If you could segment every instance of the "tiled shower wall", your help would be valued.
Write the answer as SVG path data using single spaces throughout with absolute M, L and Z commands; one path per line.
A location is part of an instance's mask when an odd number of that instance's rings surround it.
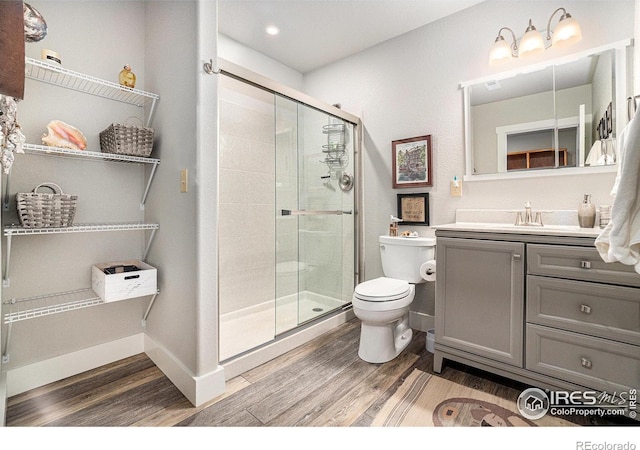
M 226 77 L 221 77 L 220 118 L 220 142 L 219 245 L 220 315 L 273 300 L 275 296 L 275 223 L 275 117 L 272 94 Z

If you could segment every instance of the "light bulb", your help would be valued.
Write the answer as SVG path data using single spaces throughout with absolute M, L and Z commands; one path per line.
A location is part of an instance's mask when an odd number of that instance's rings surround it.
M 573 44 L 581 40 L 582 36 L 581 28 L 577 21 L 568 14 L 565 14 L 560 20 L 559 24 L 553 32 L 552 39 L 552 46 L 565 47 Z
M 529 25 L 525 33 L 520 42 L 520 46 L 518 56 L 531 56 L 538 53 L 542 52 L 544 49 L 544 41 L 543 37 L 532 24 L 531 20 L 529 20 Z
M 489 63 L 495 63 L 512 58 L 512 50 L 510 45 L 502 36 L 498 36 L 490 51 Z

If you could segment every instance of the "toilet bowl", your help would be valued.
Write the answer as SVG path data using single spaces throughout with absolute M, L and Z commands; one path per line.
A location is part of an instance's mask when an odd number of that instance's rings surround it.
M 394 359 L 411 341 L 413 332 L 409 326 L 409 308 L 415 296 L 415 286 L 403 280 L 382 277 L 359 284 L 355 289 L 352 300 L 355 315 L 361 320 L 361 332 L 358 356 L 365 361 L 373 363 L 382 363 Z
M 420 268 L 422 264 L 433 259 L 435 252 L 435 238 L 416 238 L 412 239 L 396 237 L 380 236 L 380 247 L 384 276 L 358 284 L 353 292 L 352 303 L 355 316 L 361 320 L 361 332 L 358 356 L 363 360 L 372 363 L 384 363 L 397 357 L 411 342 L 413 332 L 409 324 L 409 310 L 415 296 L 415 284 L 426 281 L 420 274 Z

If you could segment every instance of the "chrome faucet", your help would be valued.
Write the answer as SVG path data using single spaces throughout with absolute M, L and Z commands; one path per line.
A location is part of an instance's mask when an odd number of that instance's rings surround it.
M 542 212 L 540 211 L 536 212 L 535 219 L 533 217 L 531 204 L 528 200 L 525 204 L 524 219 L 521 211 L 517 211 L 515 226 L 544 226 L 542 220 Z
M 531 223 L 532 221 L 531 204 L 528 200 L 525 205 L 525 213 L 524 222 L 527 223 Z

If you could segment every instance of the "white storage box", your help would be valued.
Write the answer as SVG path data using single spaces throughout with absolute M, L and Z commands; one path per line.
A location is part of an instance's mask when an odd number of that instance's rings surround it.
M 139 260 L 129 260 L 125 261 L 99 264 L 92 266 L 92 288 L 96 294 L 106 302 L 110 302 L 157 294 L 157 269 Z M 135 265 L 140 270 L 124 271 Z M 112 273 L 105 273 L 105 269 L 111 269 Z

